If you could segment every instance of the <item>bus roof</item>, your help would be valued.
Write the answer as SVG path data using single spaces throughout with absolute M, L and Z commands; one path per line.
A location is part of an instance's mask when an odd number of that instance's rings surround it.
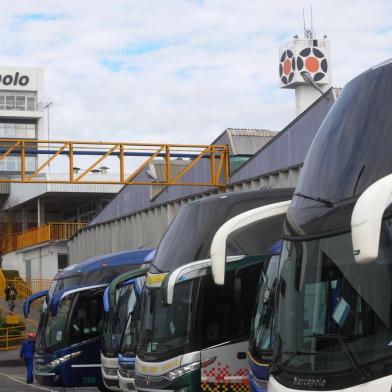
M 212 240 L 217 230 L 229 219 L 243 212 L 262 206 L 287 200 L 291 200 L 294 190 L 293 188 L 277 188 L 275 189 L 263 189 L 252 191 L 247 191 L 224 193 L 195 201 L 182 207 L 162 238 L 156 252 L 150 272 L 154 273 L 161 272 L 170 272 L 180 266 L 194 261 L 208 259 L 210 255 L 210 248 Z M 261 242 L 250 237 L 260 235 L 259 231 L 249 228 L 245 234 L 238 233 L 228 245 L 228 255 L 243 254 L 244 246 L 249 250 L 249 245 Z
M 153 249 L 142 249 L 140 250 L 130 250 L 108 254 L 97 256 L 89 259 L 80 263 L 71 265 L 60 272 L 55 276 L 54 280 L 65 279 L 77 275 L 95 271 L 101 269 L 104 267 L 110 267 L 108 268 L 124 265 L 139 265 L 148 262 L 149 256 Z

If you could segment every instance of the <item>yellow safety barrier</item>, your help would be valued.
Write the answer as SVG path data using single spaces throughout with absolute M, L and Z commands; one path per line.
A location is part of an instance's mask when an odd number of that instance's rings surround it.
M 19 348 L 29 332 L 34 332 L 28 329 L 24 326 L 12 326 L 5 328 L 0 328 L 0 350 L 10 350 L 14 349 Z
M 4 254 L 8 253 L 44 242 L 62 240 L 67 240 L 73 236 L 77 232 L 85 227 L 87 223 L 76 222 L 78 223 L 58 222 L 54 222 L 43 225 L 21 232 L 12 234 L 4 237 L 0 243 L 0 253 Z
M 4 275 L 2 270 L 0 268 L 0 298 L 4 298 L 5 297 L 6 279 Z
M 41 279 L 29 279 L 25 281 L 19 278 L 15 278 L 17 279 L 6 280 L 6 285 L 11 284 L 16 290 L 19 298 L 25 299 L 26 298 L 37 292 L 49 289 L 52 282 L 51 280 Z
M 14 349 L 18 348 L 26 337 L 29 332 L 36 332 L 38 324 L 38 322 L 34 320 L 25 318 L 21 315 L 15 312 L 8 310 L 5 306 L 0 305 L 0 311 L 2 315 L 7 319 L 18 319 L 23 325 L 18 324 L 18 325 L 3 327 L 5 328 L 0 328 L 0 350 L 7 350 Z

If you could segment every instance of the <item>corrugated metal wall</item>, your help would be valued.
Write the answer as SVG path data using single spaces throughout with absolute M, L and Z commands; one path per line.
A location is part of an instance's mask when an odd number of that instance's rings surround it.
M 170 202 L 143 210 L 127 216 L 103 223 L 91 226 L 82 231 L 69 242 L 70 260 L 72 264 L 89 258 L 98 255 L 130 249 L 156 247 L 166 229 L 174 218 L 181 207 L 193 200 L 200 198 L 207 197 L 218 192 L 214 190 L 182 199 Z M 279 187 L 294 187 L 298 179 L 301 167 L 297 167 L 284 172 L 277 172 L 264 177 L 255 178 L 235 184 L 231 184 L 227 189 L 227 192 L 250 190 L 268 186 Z

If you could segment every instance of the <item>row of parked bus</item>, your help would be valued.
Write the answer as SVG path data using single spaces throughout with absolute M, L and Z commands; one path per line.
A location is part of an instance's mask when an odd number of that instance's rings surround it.
M 37 336 L 34 370 L 37 381 L 43 385 L 74 387 L 96 386 L 103 391 L 248 391 L 364 391 L 391 392 L 392 383 L 392 152 L 392 62 L 388 61 L 361 74 L 349 83 L 322 124 L 307 155 L 296 189 L 275 189 L 217 195 L 196 201 L 182 208 L 164 235 L 157 249 L 131 251 L 98 257 L 68 268 L 57 275 L 50 290 L 34 295 L 25 304 L 26 315 L 33 300 L 44 297 L 44 308 Z

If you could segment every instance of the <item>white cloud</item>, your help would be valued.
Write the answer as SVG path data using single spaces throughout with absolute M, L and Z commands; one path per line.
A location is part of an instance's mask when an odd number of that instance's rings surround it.
M 48 100 L 64 103 L 52 109 L 52 137 L 74 139 L 208 143 L 227 127 L 243 127 L 281 129 L 294 117 L 293 92 L 279 89 L 277 70 L 277 47 L 302 30 L 302 7 L 308 9 L 310 1 L 283 1 L 279 3 L 257 0 L 213 0 L 209 1 L 155 0 L 107 0 L 95 2 L 70 0 L 27 0 L 9 1 L 3 0 L 0 12 L 0 32 L 3 38 L 0 43 L 0 52 L 3 65 L 44 66 L 46 74 L 46 90 Z M 334 85 L 342 86 L 354 76 L 368 67 L 391 57 L 392 25 L 389 19 L 392 9 L 390 1 L 340 1 L 334 0 L 313 6 L 315 31 L 321 36 L 327 32 L 332 44 L 333 74 Z

